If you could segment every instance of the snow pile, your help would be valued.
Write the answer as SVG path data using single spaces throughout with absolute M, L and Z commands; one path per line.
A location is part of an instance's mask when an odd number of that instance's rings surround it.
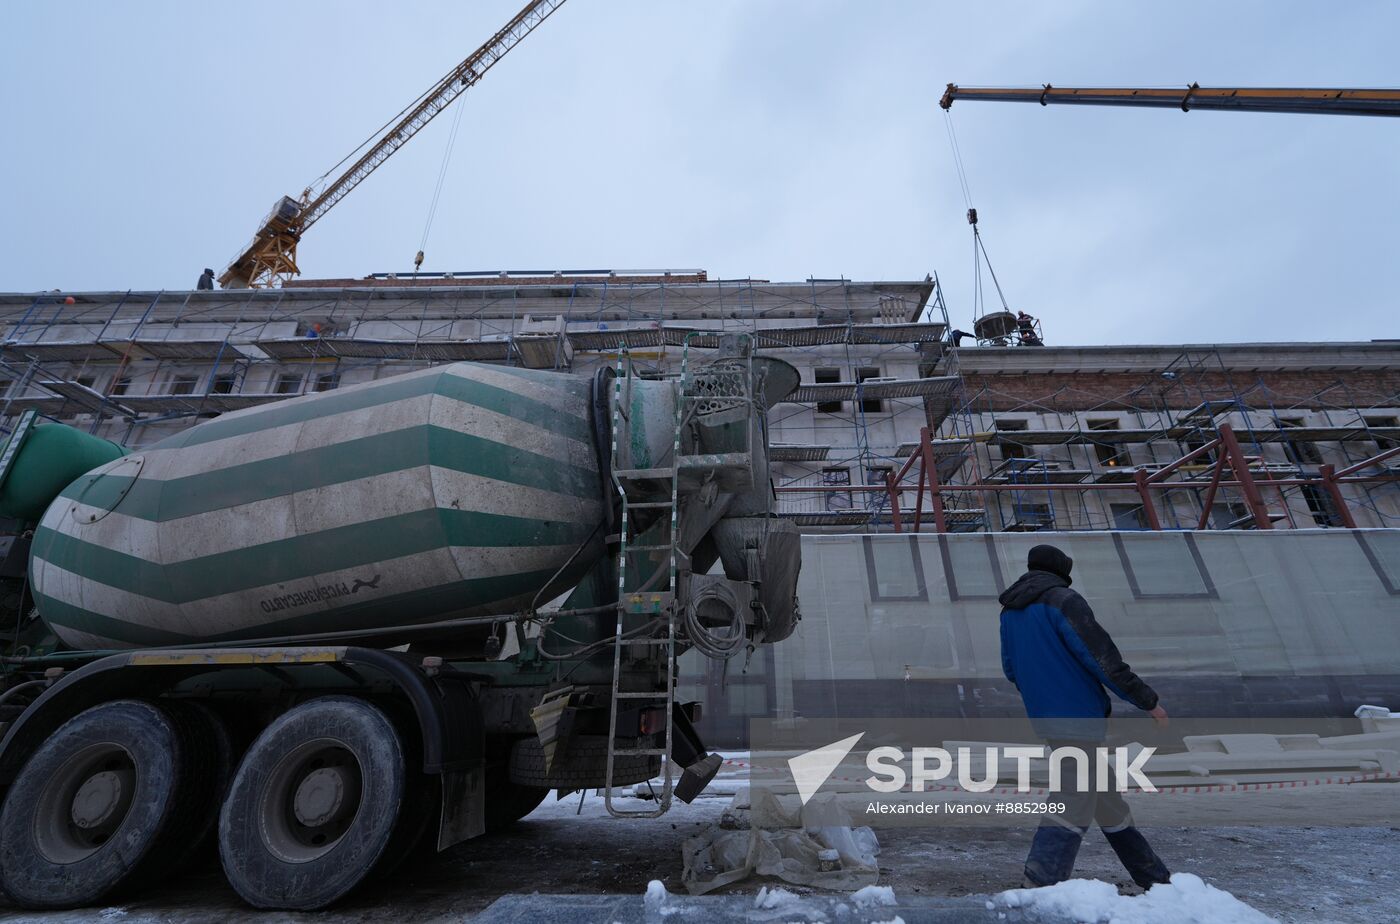
M 780 887 L 765 887 L 761 888 L 754 901 L 754 910 L 746 916 L 745 920 L 757 922 L 774 922 L 774 924 L 787 924 L 791 922 L 826 922 L 830 918 L 820 905 Z
M 661 880 L 650 880 L 644 896 L 644 906 L 650 918 L 657 916 L 668 917 L 673 914 L 683 913 L 683 909 L 673 905 L 667 905 L 671 897 Z
M 852 894 L 852 900 L 859 906 L 868 906 L 879 905 L 892 906 L 898 904 L 893 889 L 888 886 L 881 886 L 871 885 L 860 889 Z
M 1045 888 L 1011 890 L 994 897 L 1003 907 L 1031 909 L 1091 924 L 1194 924 L 1207 921 L 1211 924 L 1278 924 L 1275 920 L 1239 900 L 1228 892 L 1214 887 L 1192 874 L 1179 873 L 1172 876 L 1170 884 L 1156 885 L 1147 892 L 1136 896 L 1121 896 L 1112 884 L 1096 880 L 1073 879 Z
M 770 889 L 763 887 L 755 898 L 754 907 L 760 909 L 771 909 L 800 902 L 799 897 L 790 891 L 777 887 Z

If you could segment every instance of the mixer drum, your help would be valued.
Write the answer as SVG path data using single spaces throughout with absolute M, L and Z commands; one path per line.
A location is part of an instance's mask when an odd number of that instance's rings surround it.
M 220 416 L 79 477 L 48 507 L 32 545 L 31 583 L 40 614 L 67 645 L 90 648 L 168 645 L 362 630 L 368 635 L 406 625 L 514 611 L 528 604 L 563 565 L 570 566 L 555 588 L 581 577 L 602 552 L 603 489 L 591 417 L 590 381 L 572 375 L 462 362 Z

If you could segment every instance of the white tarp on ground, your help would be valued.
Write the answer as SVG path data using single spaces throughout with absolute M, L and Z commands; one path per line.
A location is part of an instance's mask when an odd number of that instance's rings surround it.
M 798 806 L 796 797 L 784 798 L 762 789 L 753 792 L 761 817 L 781 819 L 785 824 L 763 830 L 749 825 L 748 794 L 738 794 L 723 823 L 711 826 L 683 843 L 683 882 L 692 894 L 703 894 L 756 875 L 810 887 L 848 891 L 875 884 L 878 877 L 878 841 L 870 827 L 851 828 L 849 816 L 830 797 L 814 799 L 805 806 Z M 835 851 L 837 862 L 831 862 L 831 851 Z M 845 819 L 845 824 L 831 824 Z

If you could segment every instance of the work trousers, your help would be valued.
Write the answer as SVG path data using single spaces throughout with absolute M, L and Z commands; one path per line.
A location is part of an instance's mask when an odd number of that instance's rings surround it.
M 1090 756 L 1086 785 L 1081 785 L 1074 761 L 1065 761 L 1059 788 L 1047 796 L 1047 801 L 1065 804 L 1064 812 L 1045 816 L 1037 829 L 1025 866 L 1025 876 L 1034 887 L 1051 885 L 1069 878 L 1084 836 L 1091 824 L 1098 824 L 1115 853 L 1136 884 L 1145 889 L 1169 881 L 1170 873 L 1134 824 L 1130 810 L 1117 786 L 1111 765 L 1103 768 L 1106 775 L 1101 778 L 1097 761 L 1092 759 L 1099 742 L 1053 741 L 1047 742 L 1051 751 L 1064 746 L 1082 749 Z

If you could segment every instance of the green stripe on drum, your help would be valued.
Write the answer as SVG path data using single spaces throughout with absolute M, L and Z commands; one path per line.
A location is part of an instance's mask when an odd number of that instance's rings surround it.
M 329 610 L 317 608 L 301 614 L 224 633 L 213 632 L 190 636 L 126 622 L 42 595 L 35 597 L 41 614 L 49 624 L 141 646 L 179 645 L 343 631 L 369 631 L 439 621 L 447 614 L 468 610 L 470 615 L 488 615 L 494 604 L 531 595 L 555 573 L 550 570 L 525 572 L 464 580 L 399 594 L 383 596 Z
M 161 522 L 212 512 L 281 496 L 428 465 L 432 465 L 505 482 L 591 500 L 601 498 L 599 472 L 466 433 L 425 425 L 325 446 L 166 481 L 111 475 L 84 476 L 59 496 L 148 521 Z
M 205 422 L 183 433 L 181 445 L 192 446 L 246 435 L 264 430 L 430 394 L 434 394 L 471 404 L 529 422 L 588 444 L 592 438 L 588 418 L 568 413 L 557 405 L 537 400 L 463 376 L 446 374 L 445 368 L 434 375 L 414 375 L 348 388 L 343 392 L 322 393 L 306 400 L 293 399 L 245 414 Z M 557 382 L 561 405 L 567 399 L 573 399 L 587 406 L 588 381 L 560 372 L 551 382 Z M 152 448 L 164 448 L 163 442 Z
M 471 547 L 533 547 L 554 545 L 577 546 L 595 530 L 592 523 L 546 521 L 468 511 L 435 508 L 331 529 L 164 565 L 104 547 L 41 526 L 35 533 L 34 555 L 39 559 L 93 581 L 167 603 L 179 604 L 275 584 L 313 579 L 320 575 L 452 546 Z
M 42 618 L 51 626 L 66 627 L 92 635 L 136 645 L 157 646 L 183 644 L 192 640 L 190 636 L 153 628 L 130 622 L 121 621 L 36 592 L 35 601 Z

